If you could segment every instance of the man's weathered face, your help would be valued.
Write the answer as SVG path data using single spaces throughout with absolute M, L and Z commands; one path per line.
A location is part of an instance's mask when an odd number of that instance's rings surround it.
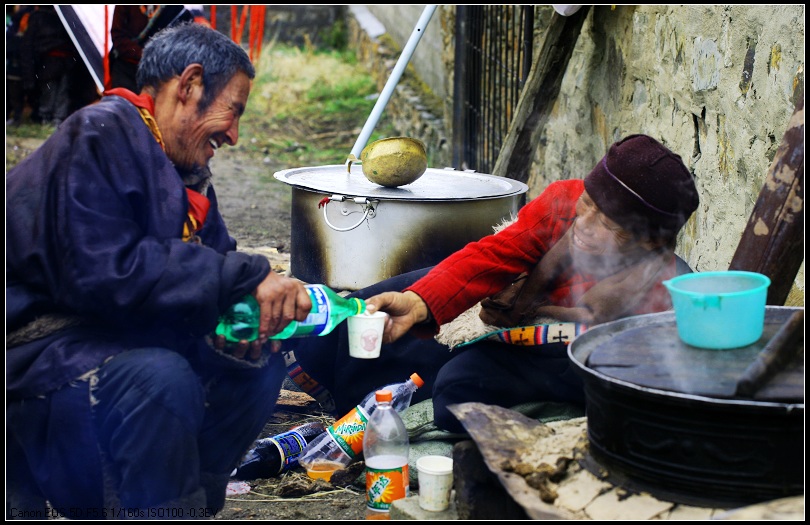
M 647 240 L 641 240 L 603 213 L 587 192 L 583 192 L 576 204 L 576 219 L 571 227 L 572 239 L 570 243 L 570 251 L 574 267 L 579 271 L 589 273 L 598 278 L 610 275 L 623 268 L 636 262 L 663 245 Z
M 587 192 L 583 192 L 576 204 L 576 211 L 577 217 L 573 227 L 573 237 L 572 244 L 573 248 L 586 254 L 593 255 L 608 256 L 614 254 L 619 255 L 637 246 L 634 241 L 632 235 L 604 214 L 593 201 Z
M 239 72 L 230 81 L 215 100 L 201 113 L 197 107 L 202 94 L 202 84 L 195 84 L 193 93 L 183 110 L 179 120 L 180 125 L 174 130 L 173 136 L 165 137 L 168 153 L 173 162 L 182 169 L 190 170 L 208 165 L 216 150 L 224 144 L 235 145 L 238 140 L 238 127 L 240 118 L 244 112 L 251 87 L 251 81 L 244 73 Z

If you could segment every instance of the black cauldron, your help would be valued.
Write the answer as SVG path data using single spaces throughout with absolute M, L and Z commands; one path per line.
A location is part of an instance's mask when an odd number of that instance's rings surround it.
M 790 362 L 750 397 L 736 396 L 738 380 L 796 308 L 766 307 L 765 328 L 761 340 L 749 346 L 730 350 L 709 350 L 692 347 L 679 340 L 673 312 L 637 316 L 593 327 L 575 339 L 569 348 L 569 356 L 584 381 L 590 455 L 601 467 L 614 474 L 613 481 L 623 480 L 664 500 L 702 506 L 750 504 L 804 493 L 804 341 Z

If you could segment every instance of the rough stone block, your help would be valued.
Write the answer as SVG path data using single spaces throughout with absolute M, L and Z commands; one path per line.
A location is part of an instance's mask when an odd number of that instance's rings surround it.
M 519 506 L 503 487 L 495 474 L 489 470 L 477 446 L 473 440 L 458 442 L 453 449 L 453 467 L 456 511 L 460 520 L 482 520 L 493 519 L 502 520 L 529 519 L 523 508 Z

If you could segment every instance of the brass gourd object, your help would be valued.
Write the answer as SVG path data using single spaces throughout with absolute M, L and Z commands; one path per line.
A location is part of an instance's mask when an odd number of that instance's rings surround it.
M 362 150 L 359 161 L 362 167 L 362 171 L 368 180 L 377 184 L 388 187 L 398 187 L 413 183 L 423 175 L 427 168 L 427 158 L 425 145 L 419 140 L 407 137 L 392 137 L 375 141 L 369 144 Z M 348 166 L 349 172 L 352 163 L 359 162 L 353 154 L 348 157 Z

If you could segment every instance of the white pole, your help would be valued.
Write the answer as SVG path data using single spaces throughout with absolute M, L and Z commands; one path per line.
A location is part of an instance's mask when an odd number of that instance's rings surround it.
M 351 152 L 352 156 L 358 159 L 362 150 L 368 141 L 401 76 L 408 64 L 416 46 L 424 33 L 425 29 L 437 6 L 428 4 L 423 11 L 390 76 L 379 96 Z

